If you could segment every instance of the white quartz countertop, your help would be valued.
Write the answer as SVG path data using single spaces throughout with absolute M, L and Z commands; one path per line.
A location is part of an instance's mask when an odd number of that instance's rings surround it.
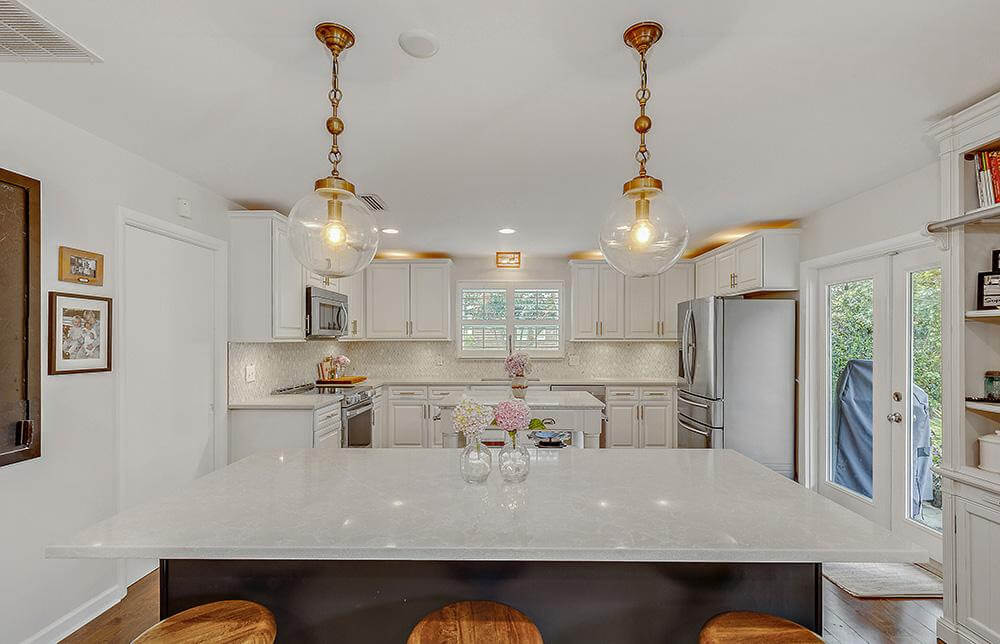
M 341 401 L 344 397 L 339 394 L 307 394 L 293 394 L 269 395 L 247 401 L 229 402 L 228 409 L 317 409 Z
M 495 468 L 485 485 L 464 484 L 458 472 L 459 451 L 443 449 L 303 449 L 260 453 L 208 475 L 162 499 L 138 505 L 46 548 L 47 557 L 84 558 L 513 560 L 583 561 L 874 562 L 923 562 L 927 553 L 858 515 L 730 450 L 535 450 L 529 477 L 523 484 L 503 484 Z
M 524 400 L 531 409 L 601 410 L 606 405 L 589 393 L 584 391 L 528 391 Z M 467 397 L 488 405 L 494 405 L 511 397 L 509 392 L 455 392 L 435 403 L 439 407 L 445 409 L 454 408 L 462 398 Z

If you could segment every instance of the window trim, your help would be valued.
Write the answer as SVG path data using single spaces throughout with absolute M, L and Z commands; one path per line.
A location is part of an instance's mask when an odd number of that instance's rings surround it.
M 502 360 L 508 355 L 511 348 L 515 325 L 520 324 L 546 326 L 551 326 L 551 321 L 547 324 L 545 320 L 519 321 L 514 318 L 514 289 L 531 288 L 557 289 L 559 293 L 559 348 L 553 351 L 523 350 L 531 358 L 540 360 L 553 359 L 561 359 L 565 357 L 567 321 L 567 308 L 565 282 L 560 280 L 461 280 L 456 283 L 455 301 L 456 339 L 457 357 L 461 359 Z M 506 289 L 507 315 L 505 320 L 462 320 L 462 291 L 468 289 L 500 289 Z M 475 351 L 462 349 L 463 324 L 506 325 L 508 340 L 508 349 Z

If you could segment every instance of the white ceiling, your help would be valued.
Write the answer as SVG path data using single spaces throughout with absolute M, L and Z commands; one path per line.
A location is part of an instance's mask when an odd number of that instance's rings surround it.
M 652 171 L 686 207 L 694 241 L 720 229 L 750 221 L 797 217 L 925 165 L 936 157 L 924 133 L 930 121 L 996 91 L 1000 85 L 1000 2 L 993 0 L 676 0 L 592 1 L 346 0 L 338 3 L 315 0 L 28 0 L 29 5 L 103 58 L 104 64 L 0 64 L 0 88 L 250 207 L 273 207 L 284 212 L 326 172 L 329 56 L 311 32 L 318 21 L 339 21 L 354 29 L 359 42 L 342 57 L 344 176 L 389 202 L 379 225 L 398 227 L 402 234 L 384 238 L 382 246 L 475 255 L 506 248 L 550 256 L 596 247 L 598 225 L 625 180 L 634 176 L 636 57 L 620 42 L 623 28 L 640 19 L 658 19 L 668 31 L 650 56 Z M 407 57 L 395 43 L 400 31 L 425 28 L 440 37 L 440 52 L 427 61 Z M 497 235 L 500 225 L 518 228 L 517 236 Z

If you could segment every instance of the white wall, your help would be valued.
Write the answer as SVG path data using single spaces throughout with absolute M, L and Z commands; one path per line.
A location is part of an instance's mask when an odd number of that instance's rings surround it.
M 104 600 L 111 601 L 117 594 L 116 564 L 112 561 L 84 560 L 45 560 L 44 547 L 115 513 L 116 445 L 114 423 L 116 372 L 95 374 L 42 376 L 42 457 L 0 468 L 0 505 L 4 518 L 0 528 L 0 624 L 0 642 L 17 642 L 38 634 L 40 641 L 52 641 L 79 624 L 62 618 L 110 589 Z M 42 291 L 77 291 L 112 297 L 120 274 L 114 251 L 117 210 L 119 204 L 226 240 L 228 233 L 225 210 L 239 207 L 207 190 L 0 91 L 0 167 L 41 180 L 42 192 Z M 78 286 L 56 280 L 58 245 L 66 245 L 105 254 L 105 282 L 103 287 Z M 193 220 L 180 219 L 173 214 L 177 196 L 192 199 Z M 43 363 L 48 340 L 45 331 L 46 305 L 42 303 Z M 86 607 L 76 617 L 89 620 Z
M 803 261 L 876 242 L 919 230 L 926 222 L 940 219 L 940 165 L 936 162 L 880 186 L 812 213 L 800 222 L 802 230 L 800 253 Z

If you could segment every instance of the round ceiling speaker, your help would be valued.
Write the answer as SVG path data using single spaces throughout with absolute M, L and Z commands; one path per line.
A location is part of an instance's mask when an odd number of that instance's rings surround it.
M 400 34 L 398 38 L 399 45 L 404 52 L 413 57 L 422 59 L 431 57 L 436 54 L 439 48 L 439 43 L 437 37 L 433 34 L 425 30 L 417 29 L 406 31 Z

